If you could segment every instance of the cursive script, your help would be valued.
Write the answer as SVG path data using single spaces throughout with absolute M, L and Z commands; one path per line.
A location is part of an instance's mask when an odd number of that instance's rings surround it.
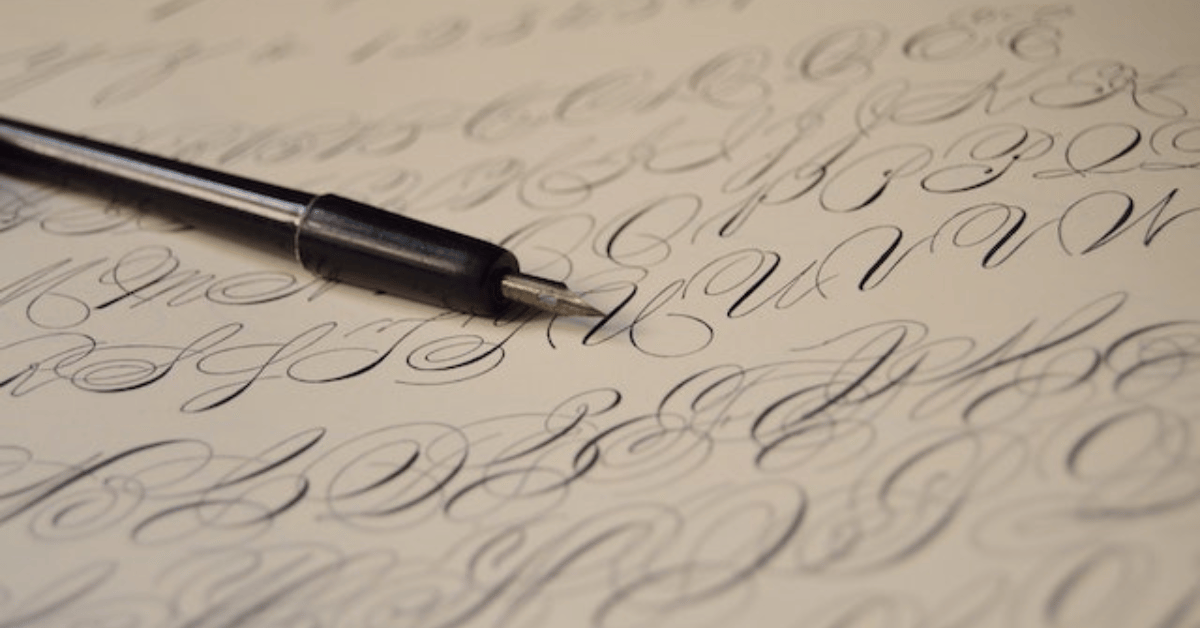
M 564 281 L 605 313 L 595 318 L 546 316 L 516 305 L 492 319 L 451 312 L 313 277 L 294 263 L 156 215 L 155 208 L 77 190 L 65 175 L 34 182 L 0 172 L 0 626 L 232 627 L 236 626 L 771 627 L 1189 628 L 1200 620 L 1200 292 L 1200 187 L 1200 74 L 1192 5 L 1156 0 L 1081 4 L 997 2 L 963 9 L 928 0 L 902 3 L 663 0 L 395 3 L 378 0 L 161 0 L 46 3 L 14 0 L 0 28 L 0 106 L 11 116 L 304 191 L 338 193 L 508 247 L 527 273 Z

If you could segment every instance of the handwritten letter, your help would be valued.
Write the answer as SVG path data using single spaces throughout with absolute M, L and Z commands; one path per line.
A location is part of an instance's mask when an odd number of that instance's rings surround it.
M 0 30 L 0 111 L 11 116 L 314 192 L 334 192 L 507 245 L 530 272 L 566 281 L 609 314 L 598 320 L 552 318 L 515 308 L 496 321 L 440 310 L 312 277 L 286 260 L 216 238 L 122 201 L 0 175 L 0 626 L 557 627 L 1184 627 L 1200 625 L 1200 59 L 1198 4 L 1177 0 L 962 5 L 946 1 L 629 0 L 397 3 L 380 0 L 6 0 Z

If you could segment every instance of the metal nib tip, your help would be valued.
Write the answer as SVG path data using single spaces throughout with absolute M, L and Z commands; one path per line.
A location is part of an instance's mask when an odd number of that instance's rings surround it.
M 520 273 L 513 273 L 503 277 L 501 281 L 501 294 L 508 299 L 550 313 L 563 316 L 583 316 L 590 317 L 603 316 L 604 313 L 591 306 L 579 295 L 573 292 L 563 283 Z

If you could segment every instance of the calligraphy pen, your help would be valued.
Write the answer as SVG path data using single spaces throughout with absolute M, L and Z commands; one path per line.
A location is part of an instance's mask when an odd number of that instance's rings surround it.
M 566 317 L 603 315 L 562 283 L 521 273 L 515 255 L 500 246 L 335 195 L 302 192 L 0 117 L 0 162 L 8 173 L 143 201 L 186 222 L 260 248 L 291 256 L 312 273 L 348 283 L 474 314 L 496 317 L 514 302 Z

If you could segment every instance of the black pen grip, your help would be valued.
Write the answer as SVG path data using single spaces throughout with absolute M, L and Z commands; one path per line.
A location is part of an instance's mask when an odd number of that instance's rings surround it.
M 496 316 L 509 303 L 500 293 L 501 277 L 519 271 L 514 254 L 494 244 L 334 195 L 321 195 L 313 200 L 297 227 L 296 254 L 305 268 L 320 275 L 399 296 L 484 316 Z

